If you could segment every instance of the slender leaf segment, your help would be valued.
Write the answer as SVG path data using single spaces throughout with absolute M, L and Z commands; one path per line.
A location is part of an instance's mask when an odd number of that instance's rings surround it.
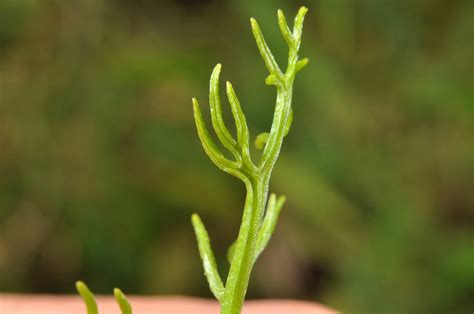
M 82 298 L 85 304 L 86 308 L 87 314 L 98 314 L 98 307 L 93 294 L 88 288 L 85 283 L 81 282 L 83 281 L 79 281 L 77 282 L 76 283 L 76 288 L 78 292 Z
M 293 85 L 296 74 L 308 63 L 308 59 L 298 59 L 298 53 L 301 43 L 303 23 L 307 8 L 301 6 L 295 18 L 293 29 L 291 30 L 282 11 L 278 9 L 278 25 L 289 48 L 287 71 L 282 72 L 264 38 L 257 21 L 251 17 L 251 27 L 261 56 L 269 73 L 265 80 L 265 84 L 275 86 L 277 91 L 276 106 L 270 131 L 256 136 L 255 148 L 263 150 L 260 160 L 256 165 L 252 160 L 249 151 L 249 133 L 245 116 L 235 92 L 230 82 L 226 84 L 227 95 L 236 127 L 237 139 L 233 137 L 223 121 L 219 89 L 219 78 L 222 66 L 218 63 L 211 74 L 209 97 L 212 126 L 222 146 L 228 150 L 233 159 L 226 157 L 211 137 L 205 123 L 198 101 L 194 97 L 192 101 L 197 132 L 206 153 L 214 164 L 220 169 L 244 181 L 247 192 L 241 225 L 237 239 L 229 248 L 228 257 L 230 268 L 227 279 L 224 285 L 218 271 L 208 234 L 198 214 L 192 214 L 192 222 L 198 242 L 199 251 L 204 267 L 204 272 L 212 292 L 221 305 L 221 314 L 237 314 L 241 312 L 244 302 L 251 271 L 255 262 L 267 245 L 275 228 L 281 210 L 285 201 L 285 197 L 272 194 L 267 202 L 269 180 L 280 151 L 284 137 L 288 134 L 293 118 L 291 105 Z

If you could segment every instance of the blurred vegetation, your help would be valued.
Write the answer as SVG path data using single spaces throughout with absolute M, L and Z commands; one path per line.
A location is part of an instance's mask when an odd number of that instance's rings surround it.
M 93 0 L 75 1 L 45 0 L 0 0 L 0 291 L 73 293 L 75 279 L 84 279 L 97 292 L 108 293 L 113 286 L 120 286 L 126 293 L 210 295 L 203 275 L 190 222 L 190 213 L 199 212 L 208 225 L 222 272 L 227 271 L 225 253 L 239 227 L 244 192 L 239 182 L 215 169 L 202 150 L 193 125 L 191 96 L 206 99 L 210 71 L 217 62 L 223 62 L 223 79 L 231 79 L 244 107 L 253 136 L 270 127 L 275 91 L 263 84 L 266 72 L 253 41 L 247 19 L 256 16 L 278 58 L 284 57 L 285 47 L 276 23 L 276 8 L 283 8 L 290 17 L 303 4 L 310 8 L 304 33 L 302 56 L 311 58 L 309 66 L 295 82 L 294 123 L 274 173 L 271 190 L 288 198 L 273 240 L 256 267 L 248 297 L 279 297 L 317 300 L 351 313 L 472 313 L 474 289 L 474 41 L 474 0 L 396 1 L 350 0 L 290 1 Z

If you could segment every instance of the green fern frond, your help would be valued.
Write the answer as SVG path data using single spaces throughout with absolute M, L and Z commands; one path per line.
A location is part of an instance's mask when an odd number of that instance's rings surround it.
M 211 74 L 209 98 L 212 127 L 223 147 L 229 151 L 232 158 L 227 158 L 213 141 L 206 126 L 198 101 L 193 98 L 194 117 L 198 134 L 205 152 L 218 168 L 242 180 L 246 187 L 247 194 L 243 214 L 242 222 L 237 239 L 229 248 L 227 256 L 231 266 L 225 285 L 222 283 L 210 244 L 209 236 L 198 215 L 192 215 L 192 222 L 197 239 L 200 255 L 203 261 L 204 271 L 211 290 L 221 305 L 221 314 L 237 314 L 241 311 L 246 293 L 251 271 L 256 260 L 267 245 L 275 228 L 279 215 L 285 201 L 284 195 L 278 198 L 272 193 L 267 203 L 268 190 L 271 173 L 278 157 L 284 138 L 289 132 L 293 119 L 292 100 L 293 84 L 296 74 L 308 64 L 308 59 L 298 59 L 298 52 L 300 47 L 304 16 L 307 12 L 307 8 L 301 6 L 295 18 L 293 29 L 289 27 L 282 11 L 278 10 L 278 24 L 283 37 L 289 48 L 288 63 L 285 73 L 281 70 L 264 38 L 259 25 L 253 17 L 250 21 L 253 34 L 260 54 L 269 73 L 265 81 L 266 85 L 276 86 L 277 98 L 271 129 L 257 136 L 255 142 L 256 149 L 264 150 L 257 164 L 253 162 L 249 152 L 249 132 L 245 116 L 232 85 L 228 81 L 226 90 L 237 132 L 235 139 L 223 121 L 219 85 L 219 80 L 222 66 L 218 63 Z

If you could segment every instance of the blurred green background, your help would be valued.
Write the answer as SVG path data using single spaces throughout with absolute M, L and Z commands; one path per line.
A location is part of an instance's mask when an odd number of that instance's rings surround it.
M 247 18 L 256 17 L 278 60 L 284 65 L 287 51 L 276 22 L 276 8 L 284 9 L 290 21 L 301 4 L 310 7 L 304 30 L 302 55 L 311 61 L 295 81 L 294 122 L 271 181 L 271 190 L 288 198 L 271 244 L 256 266 L 249 291 L 249 298 L 292 298 L 316 300 L 350 313 L 471 313 L 474 305 L 474 1 L 435 0 L 431 1 L 361 0 L 282 1 L 100 0 L 71 1 L 49 0 L 0 0 L 0 292 L 72 293 L 75 279 L 84 279 L 96 293 L 110 293 L 115 285 L 132 294 L 186 294 L 209 297 L 190 222 L 190 213 L 199 212 L 209 229 L 222 274 L 227 273 L 226 248 L 237 235 L 244 198 L 243 184 L 214 167 L 204 153 L 196 135 L 190 98 L 196 96 L 207 110 L 208 79 L 213 65 L 223 63 L 223 80 L 232 80 L 246 113 L 253 137 L 269 128 L 274 107 L 275 89 L 264 85 L 266 70 L 254 44 Z

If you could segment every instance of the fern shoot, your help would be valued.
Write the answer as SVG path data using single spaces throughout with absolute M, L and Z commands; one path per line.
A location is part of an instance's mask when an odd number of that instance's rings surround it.
M 259 51 L 269 73 L 264 83 L 275 86 L 277 92 L 276 105 L 270 132 L 257 135 L 255 142 L 256 148 L 263 150 L 259 161 L 255 164 L 250 155 L 249 132 L 245 116 L 231 82 L 226 82 L 226 91 L 237 131 L 236 138 L 230 133 L 223 120 L 219 90 L 220 64 L 216 65 L 211 75 L 210 84 L 209 100 L 212 126 L 223 147 L 229 151 L 231 158 L 226 157 L 211 137 L 204 121 L 199 103 L 194 97 L 192 101 L 197 132 L 205 152 L 218 168 L 243 181 L 246 188 L 246 196 L 242 221 L 237 239 L 230 247 L 228 253 L 230 268 L 225 284 L 220 277 L 206 228 L 197 214 L 192 214 L 192 223 L 197 239 L 199 252 L 204 265 L 204 272 L 212 292 L 221 306 L 221 314 L 239 314 L 242 309 L 252 269 L 256 260 L 268 244 L 285 201 L 285 196 L 277 197 L 272 193 L 267 201 L 270 177 L 282 146 L 283 140 L 290 128 L 293 117 L 291 105 L 294 79 L 297 73 L 308 63 L 308 59 L 298 59 L 298 53 L 301 42 L 303 23 L 307 8 L 301 7 L 295 17 L 293 29 L 290 29 L 282 11 L 278 9 L 278 22 L 280 30 L 289 48 L 288 63 L 285 73 L 280 68 L 266 43 L 257 21 L 251 17 L 251 27 Z

